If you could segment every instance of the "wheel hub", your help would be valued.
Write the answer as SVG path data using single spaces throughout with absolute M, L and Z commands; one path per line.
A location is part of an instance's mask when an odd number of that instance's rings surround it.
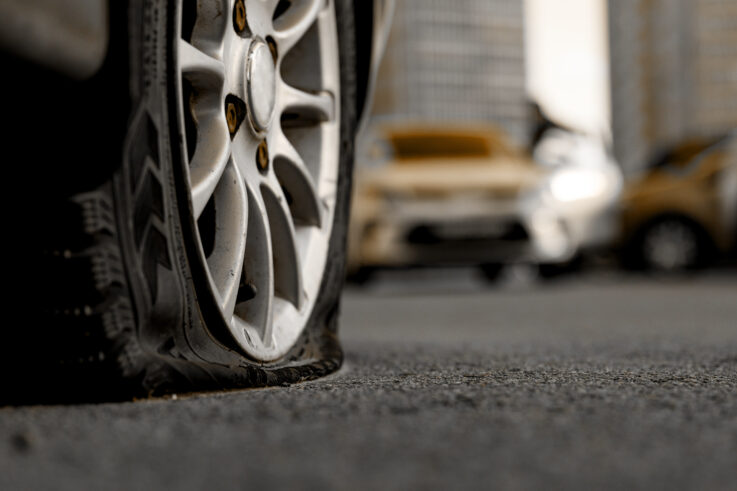
M 193 268 L 205 274 L 195 287 L 211 314 L 207 322 L 224 334 L 226 328 L 232 339 L 221 339 L 229 348 L 238 349 L 257 361 L 275 361 L 288 353 L 310 321 L 321 287 L 330 249 L 333 219 L 337 203 L 340 160 L 340 71 L 336 18 L 333 3 L 322 0 L 302 0 L 295 2 L 236 0 L 232 23 L 222 12 L 223 0 L 200 0 L 180 3 L 183 7 L 176 55 L 179 71 L 179 116 L 188 186 L 194 245 Z
M 246 90 L 248 107 L 251 123 L 256 131 L 261 132 L 267 130 L 273 117 L 276 95 L 276 78 L 275 74 L 276 68 L 270 48 L 264 41 L 256 38 L 250 47 L 246 65 Z

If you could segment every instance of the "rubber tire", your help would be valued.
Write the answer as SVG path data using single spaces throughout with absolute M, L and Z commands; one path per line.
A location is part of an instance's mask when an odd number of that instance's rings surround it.
M 639 231 L 636 235 L 634 250 L 635 262 L 640 265 L 643 270 L 650 273 L 662 275 L 680 275 L 694 272 L 704 268 L 709 265 L 709 258 L 714 255 L 714 249 L 703 229 L 689 219 L 677 216 L 666 216 L 651 221 Z M 692 233 L 696 246 L 695 255 L 693 261 L 682 266 L 671 270 L 665 270 L 660 268 L 647 259 L 645 251 L 645 244 L 648 235 L 656 226 L 669 221 L 675 221 L 686 228 Z
M 538 273 L 538 277 L 543 280 L 551 280 L 556 279 L 569 273 L 575 269 L 567 263 L 562 264 L 550 263 L 542 263 L 537 266 Z
M 28 238 L 21 256 L 32 270 L 13 271 L 22 291 L 40 287 L 35 278 L 44 278 L 41 300 L 18 294 L 19 307 L 33 313 L 34 324 L 22 324 L 6 333 L 2 361 L 3 403 L 119 400 L 174 392 L 290 384 L 326 375 L 340 367 L 343 355 L 337 338 L 337 321 L 344 270 L 356 117 L 354 20 L 351 0 L 335 0 L 341 68 L 341 120 L 340 165 L 335 216 L 325 272 L 313 313 L 297 343 L 284 358 L 270 364 L 257 363 L 239 352 L 226 335 L 224 322 L 197 292 L 197 285 L 204 284 L 204 272 L 190 266 L 196 263 L 181 159 L 179 154 L 174 85 L 168 77 L 174 72 L 171 36 L 175 15 L 175 3 L 164 0 L 132 0 L 128 2 L 110 2 L 110 19 L 128 18 L 128 22 L 111 21 L 111 40 L 108 57 L 100 73 L 84 83 L 61 80 L 60 85 L 73 93 L 72 104 L 52 89 L 51 100 L 38 101 L 38 110 L 71 111 L 81 107 L 84 116 L 94 115 L 105 101 L 107 127 L 101 119 L 59 128 L 59 141 L 78 146 L 64 173 L 50 165 L 39 188 L 45 199 L 41 212 L 29 212 L 19 219 L 20 236 Z M 16 89 L 40 83 L 37 68 L 21 65 L 23 80 Z M 55 152 L 49 150 L 36 163 L 43 166 Z M 35 171 L 28 168 L 17 178 L 30 179 Z M 27 111 L 27 106 L 17 105 L 19 115 Z M 42 71 L 43 77 L 59 78 Z
M 485 281 L 489 283 L 495 283 L 499 280 L 504 269 L 504 264 L 498 263 L 485 263 L 480 266 L 480 270 L 482 274 Z
M 375 279 L 378 268 L 370 266 L 362 266 L 357 269 L 348 273 L 346 277 L 346 281 L 351 284 L 358 286 L 366 286 Z

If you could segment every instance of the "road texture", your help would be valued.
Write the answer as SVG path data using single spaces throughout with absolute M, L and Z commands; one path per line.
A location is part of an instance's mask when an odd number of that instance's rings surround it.
M 492 289 L 470 277 L 424 272 L 408 279 L 386 276 L 366 290 L 348 289 L 344 299 L 343 334 L 348 360 L 342 372 L 323 380 L 289 387 L 210 394 L 118 404 L 0 408 L 0 489 L 151 489 L 261 489 L 265 488 L 350 489 L 498 488 L 509 489 L 737 489 L 737 276 L 694 278 L 660 283 L 641 278 L 586 277 L 541 286 L 517 279 Z

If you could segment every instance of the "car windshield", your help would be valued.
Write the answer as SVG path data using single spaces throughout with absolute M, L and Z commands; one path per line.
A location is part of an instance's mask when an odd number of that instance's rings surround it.
M 724 139 L 724 135 L 717 138 L 690 140 L 660 151 L 650 160 L 649 169 L 659 169 L 669 167 L 682 167 L 686 165 L 699 154 L 715 144 L 720 142 Z

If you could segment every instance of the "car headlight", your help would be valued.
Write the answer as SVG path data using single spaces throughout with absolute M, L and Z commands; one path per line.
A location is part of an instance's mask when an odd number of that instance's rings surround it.
M 586 199 L 596 198 L 604 194 L 607 189 L 607 179 L 604 173 L 591 169 L 563 169 L 554 173 L 549 180 L 549 190 L 553 198 L 561 202 L 571 202 Z

